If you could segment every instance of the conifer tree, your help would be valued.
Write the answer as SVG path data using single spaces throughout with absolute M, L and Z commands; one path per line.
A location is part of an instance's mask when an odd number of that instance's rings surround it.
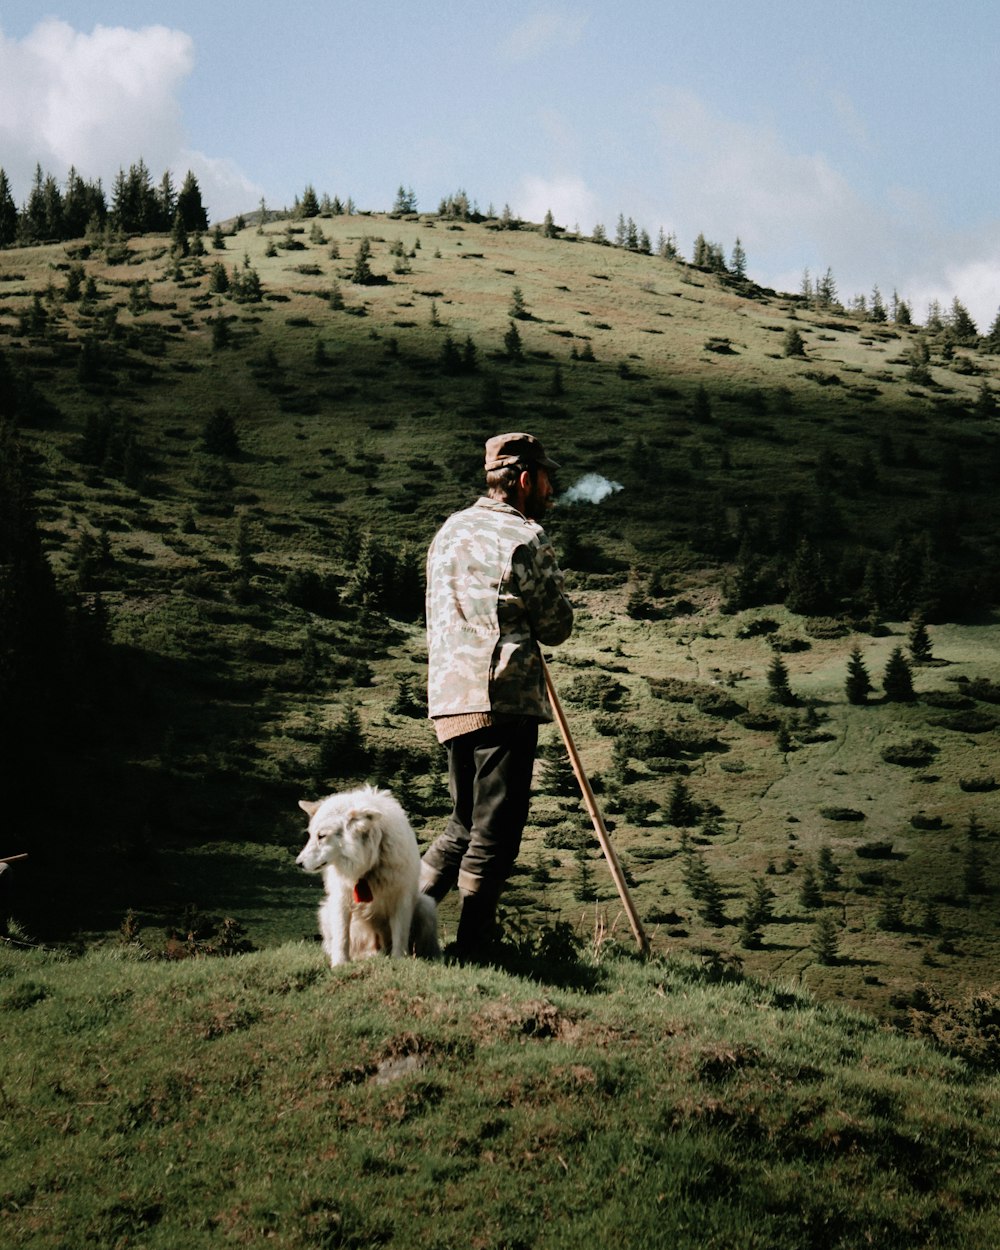
M 313 218 L 319 215 L 319 201 L 315 189 L 310 183 L 305 189 L 300 203 L 298 209 L 298 216 L 305 218 Z
M 509 360 L 513 362 L 519 362 L 523 357 L 523 347 L 520 334 L 514 321 L 510 321 L 508 332 L 504 335 L 504 346 L 506 354 Z
M 699 383 L 694 395 L 692 403 L 692 418 L 699 423 L 709 423 L 712 418 L 712 401 L 704 384 Z
M 996 416 L 998 409 L 997 398 L 986 379 L 983 379 L 979 388 L 973 410 L 976 416 L 985 420 L 991 420 Z
M 159 228 L 165 230 L 171 228 L 177 209 L 177 194 L 173 184 L 172 174 L 168 169 L 163 175 L 156 193 L 157 206 L 158 210 Z
M 211 455 L 226 458 L 234 457 L 239 453 L 240 447 L 236 424 L 230 412 L 222 406 L 217 406 L 205 422 L 201 437 L 203 450 Z
M 747 273 L 746 267 L 747 263 L 746 254 L 739 237 L 737 235 L 731 256 L 730 269 L 734 277 L 741 281 L 746 279 Z
M 682 828 L 692 826 L 698 821 L 699 809 L 692 796 L 689 788 L 683 779 L 678 776 L 672 785 L 667 804 L 667 820 L 671 825 Z
M 45 179 L 43 186 L 43 222 L 44 238 L 49 239 L 59 239 L 65 237 L 63 213 L 64 209 L 62 194 L 55 178 L 50 173 Z
M 185 227 L 189 232 L 202 231 L 208 231 L 208 214 L 202 202 L 200 187 L 193 173 L 189 169 L 177 199 L 177 211 L 180 215 Z
M 515 286 L 512 291 L 511 298 L 511 303 L 508 314 L 512 319 L 519 320 L 530 319 L 530 314 L 527 307 L 522 290 L 519 286 Z
M 821 554 L 819 550 L 806 536 L 802 536 L 788 572 L 787 582 L 786 605 L 791 611 L 801 615 L 816 616 L 825 611 L 829 603 L 829 592 L 825 579 Z
M 887 888 L 882 894 L 879 907 L 876 916 L 876 925 L 881 931 L 896 932 L 904 928 L 902 905 L 900 898 L 895 892 Z
M 821 308 L 830 308 L 837 304 L 838 300 L 837 289 L 832 270 L 828 267 L 823 277 L 817 280 L 816 289 L 816 301 Z
M 801 334 L 796 328 L 792 327 L 786 331 L 783 341 L 783 349 L 785 357 L 803 357 L 806 355 L 805 348 L 805 344 Z
M 978 842 L 970 840 L 966 848 L 963 863 L 963 889 L 966 894 L 979 895 L 987 893 L 988 889 L 986 881 L 983 854 Z
M 417 198 L 412 188 L 406 189 L 401 183 L 397 190 L 392 210 L 393 213 L 402 214 L 411 214 L 417 212 Z
M 992 354 L 1000 353 L 1000 310 L 999 308 L 985 340 L 985 349 Z
M 759 948 L 762 943 L 764 928 L 773 918 L 774 893 L 762 878 L 755 878 L 752 883 L 752 890 L 740 927 L 740 944 L 749 949 Z
M 337 722 L 324 730 L 321 736 L 316 764 L 316 781 L 324 791 L 328 788 L 331 779 L 360 776 L 369 765 L 369 753 L 359 712 L 355 706 L 346 708 Z
M 715 878 L 711 874 L 702 855 L 692 850 L 688 844 L 682 848 L 684 856 L 683 877 L 687 888 L 696 902 L 699 914 L 708 924 L 717 925 L 725 922 L 722 890 Z
M 568 797 L 579 794 L 579 787 L 567 751 L 558 743 L 543 749 L 540 753 L 542 761 L 542 785 L 546 792 L 562 797 Z
M 809 908 L 816 908 L 822 905 L 823 900 L 816 872 L 811 864 L 807 864 L 804 869 L 798 896 L 802 906 Z
M 44 175 L 40 164 L 36 164 L 32 185 L 27 201 L 18 221 L 20 241 L 27 243 L 35 242 L 44 237 L 45 222 Z
M 818 962 L 823 965 L 828 966 L 836 964 L 839 958 L 836 922 L 830 914 L 825 914 L 818 920 L 813 933 L 811 944 L 811 948 Z
M 968 343 L 975 342 L 978 333 L 976 325 L 967 309 L 956 295 L 952 302 L 947 322 L 948 329 L 958 343 Z
M 833 858 L 832 852 L 829 846 L 825 845 L 820 848 L 817 857 L 817 869 L 820 879 L 821 889 L 829 891 L 835 889 L 840 872 Z
M 863 659 L 860 645 L 854 645 L 849 657 L 846 684 L 846 693 L 849 703 L 859 706 L 867 703 L 868 696 L 874 688 L 868 671 Z
M 574 886 L 574 896 L 578 902 L 594 902 L 597 898 L 597 894 L 594 881 L 594 871 L 587 852 L 582 846 L 574 852 L 576 864 L 576 878 Z
M 933 658 L 933 647 L 923 617 L 918 615 L 911 622 L 908 635 L 908 646 L 913 664 L 925 664 Z
M 767 679 L 770 701 L 786 706 L 791 706 L 797 701 L 790 688 L 788 670 L 779 653 L 775 652 L 767 673 Z
M 18 231 L 18 215 L 7 176 L 4 170 L 0 167 L 0 247 L 7 247 L 16 240 Z
M 374 277 L 370 266 L 371 246 L 370 239 L 364 235 L 359 244 L 355 256 L 354 266 L 352 272 L 351 281 L 357 285 L 369 285 L 373 283 Z
M 188 235 L 181 212 L 178 210 L 175 214 L 171 235 L 171 253 L 176 258 L 184 258 L 190 254 L 190 245 Z
M 887 662 L 883 677 L 883 688 L 887 700 L 901 702 L 911 701 L 915 698 L 910 666 L 905 657 L 901 647 L 897 646 L 893 650 Z

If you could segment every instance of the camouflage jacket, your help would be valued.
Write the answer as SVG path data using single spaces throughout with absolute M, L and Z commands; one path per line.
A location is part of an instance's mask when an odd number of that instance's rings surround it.
M 427 562 L 428 705 L 431 718 L 477 712 L 527 715 L 550 721 L 552 717 L 537 645 L 558 645 L 570 635 L 574 611 L 563 591 L 563 579 L 552 545 L 539 525 L 505 503 L 482 496 L 473 506 L 457 513 L 446 521 L 431 544 Z

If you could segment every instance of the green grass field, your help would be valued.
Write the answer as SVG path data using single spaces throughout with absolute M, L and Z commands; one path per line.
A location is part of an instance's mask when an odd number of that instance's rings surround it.
M 0 951 L 0 998 L 3 1176 L 0 1185 L 0 1236 L 8 1247 L 139 1246 L 185 1250 L 237 1242 L 283 1246 L 566 1247 L 617 1242 L 636 1247 L 840 1247 L 983 1247 L 997 1240 L 997 1078 L 974 1075 L 957 1059 L 785 988 L 739 982 L 716 966 L 609 953 L 550 964 L 544 976 L 380 960 L 329 972 L 316 948 L 290 944 L 233 959 L 155 964 L 113 945 L 79 959 Z

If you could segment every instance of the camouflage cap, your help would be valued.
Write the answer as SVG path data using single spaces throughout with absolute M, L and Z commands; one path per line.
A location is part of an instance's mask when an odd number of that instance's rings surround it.
M 511 465 L 520 463 L 540 466 L 549 469 L 555 469 L 559 467 L 556 462 L 547 457 L 541 442 L 531 434 L 515 432 L 495 436 L 486 441 L 485 448 L 485 471 L 490 472 Z

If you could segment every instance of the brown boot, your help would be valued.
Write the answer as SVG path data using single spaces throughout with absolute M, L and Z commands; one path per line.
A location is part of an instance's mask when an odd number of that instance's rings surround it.
M 419 885 L 419 893 L 429 895 L 437 903 L 441 903 L 456 883 L 456 877 L 442 873 L 421 861 Z
M 462 905 L 455 945 L 455 953 L 462 962 L 487 962 L 497 945 L 496 913 L 499 895 L 499 890 L 483 884 L 474 892 L 462 892 Z

